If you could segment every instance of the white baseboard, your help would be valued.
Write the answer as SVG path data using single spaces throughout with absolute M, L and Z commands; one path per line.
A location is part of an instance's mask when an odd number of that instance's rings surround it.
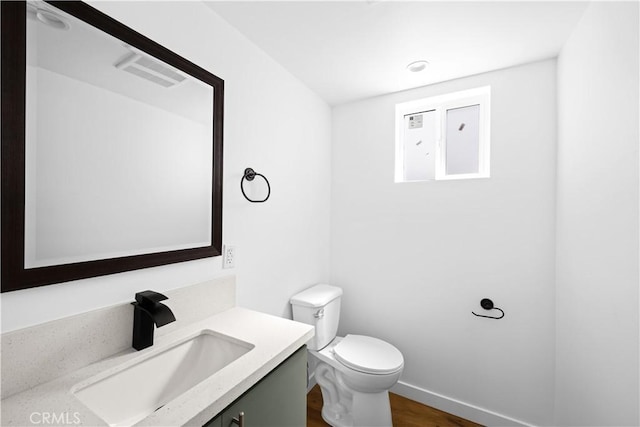
M 508 417 L 483 408 L 478 407 L 413 385 L 399 381 L 390 391 L 407 398 L 446 412 L 477 423 L 487 426 L 496 427 L 500 426 L 534 427 L 534 426 L 525 422 Z

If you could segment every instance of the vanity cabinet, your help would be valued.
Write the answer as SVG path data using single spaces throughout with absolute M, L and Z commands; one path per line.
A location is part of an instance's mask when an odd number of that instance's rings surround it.
M 306 346 L 303 346 L 213 419 L 206 423 L 204 427 L 233 427 L 239 425 L 233 422 L 234 416 L 237 420 L 240 412 L 244 412 L 244 427 L 300 427 L 306 425 L 307 354 Z

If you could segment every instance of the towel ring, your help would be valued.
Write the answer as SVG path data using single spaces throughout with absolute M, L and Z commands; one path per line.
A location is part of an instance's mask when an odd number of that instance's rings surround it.
M 270 196 L 270 191 L 271 191 L 269 182 L 265 176 L 261 174 L 256 172 L 251 168 L 246 168 L 243 176 L 241 180 L 241 184 L 240 185 L 243 196 L 249 201 L 253 203 L 261 203 L 266 201 Z M 267 195 L 264 199 L 260 200 L 253 200 L 248 197 L 247 196 L 244 190 L 243 184 L 245 179 L 248 181 L 253 181 L 257 175 L 263 178 L 267 185 L 268 191 Z
M 485 298 L 481 300 L 480 304 L 483 309 L 488 310 L 497 310 L 501 312 L 501 315 L 498 317 L 484 315 L 478 314 L 472 311 L 472 314 L 478 317 L 482 317 L 487 318 L 498 320 L 498 319 L 502 319 L 505 315 L 504 311 L 500 308 L 494 307 L 493 301 L 487 298 Z

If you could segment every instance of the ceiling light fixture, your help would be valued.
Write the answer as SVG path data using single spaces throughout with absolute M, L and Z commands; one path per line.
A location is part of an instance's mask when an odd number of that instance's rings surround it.
M 55 13 L 47 10 L 38 9 L 36 13 L 36 17 L 40 22 L 56 29 L 67 30 L 71 27 L 64 19 Z
M 413 62 L 408 65 L 407 64 L 407 69 L 412 72 L 419 72 L 425 69 L 427 65 L 429 65 L 428 61 L 423 60 L 419 60 Z

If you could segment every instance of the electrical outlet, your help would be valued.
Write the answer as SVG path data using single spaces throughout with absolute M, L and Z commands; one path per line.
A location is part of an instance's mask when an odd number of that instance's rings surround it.
M 224 245 L 223 250 L 222 268 L 226 269 L 235 267 L 235 261 L 236 247 L 234 246 L 228 245 Z

